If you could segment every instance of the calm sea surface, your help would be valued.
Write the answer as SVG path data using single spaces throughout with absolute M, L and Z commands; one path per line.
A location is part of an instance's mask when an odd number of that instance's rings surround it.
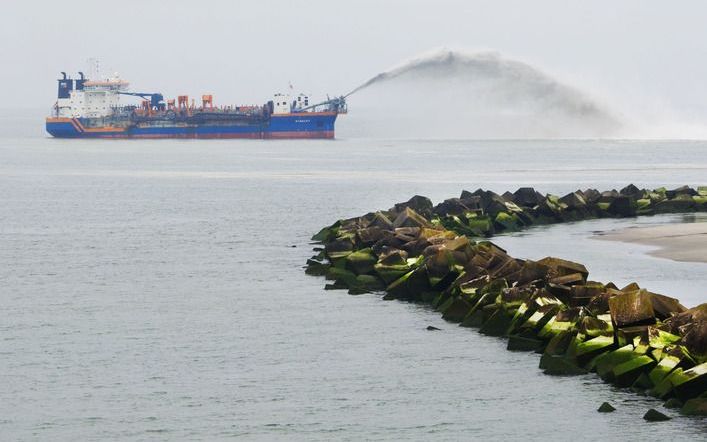
M 707 142 L 636 141 L 429 141 L 347 138 L 345 120 L 340 122 L 340 139 L 333 141 L 71 141 L 45 138 L 35 119 L 0 116 L 0 440 L 175 440 L 194 439 L 299 440 L 366 439 L 409 440 L 639 440 L 643 439 L 704 440 L 707 422 L 666 411 L 674 420 L 648 425 L 640 418 L 649 407 L 661 408 L 661 402 L 607 386 L 594 376 L 550 377 L 538 371 L 539 355 L 505 351 L 505 341 L 443 322 L 438 314 L 418 305 L 383 301 L 375 295 L 348 296 L 344 291 L 324 292 L 324 279 L 306 276 L 301 267 L 311 254 L 310 235 L 337 219 L 358 215 L 423 193 L 436 201 L 481 187 L 501 192 L 530 184 L 543 192 L 564 193 L 585 187 L 619 188 L 631 182 L 646 187 L 707 184 Z M 679 215 L 618 221 L 603 220 L 541 228 L 497 239 L 513 256 L 535 258 L 550 254 L 587 263 L 593 279 L 626 283 L 633 280 L 692 305 L 707 301 L 707 264 L 675 263 L 646 256 L 641 246 L 589 239 L 593 231 L 645 223 L 684 221 Z M 595 409 L 606 400 L 618 408 L 613 414 L 599 414 Z M 424 330 L 430 324 L 444 330 L 433 333 Z

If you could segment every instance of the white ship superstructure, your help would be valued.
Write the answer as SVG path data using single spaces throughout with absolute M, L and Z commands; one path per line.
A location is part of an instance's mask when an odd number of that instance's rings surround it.
M 130 83 L 120 79 L 117 73 L 105 80 L 95 81 L 85 79 L 83 73 L 79 73 L 80 78 L 75 80 L 69 78 L 62 72 L 64 78 L 59 80 L 58 98 L 56 104 L 56 116 L 64 118 L 100 118 L 110 116 L 119 105 L 119 92 L 126 91 Z

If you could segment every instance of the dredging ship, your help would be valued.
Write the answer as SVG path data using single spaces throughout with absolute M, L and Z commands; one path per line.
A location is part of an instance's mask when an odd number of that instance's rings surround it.
M 128 90 L 129 83 L 116 74 L 111 77 L 99 80 L 91 80 L 79 71 L 79 78 L 73 79 L 62 72 L 62 78 L 58 79 L 58 95 L 50 117 L 46 117 L 46 131 L 54 137 L 71 138 L 242 138 L 260 139 L 335 138 L 335 122 L 338 115 L 347 113 L 345 97 L 338 97 L 311 105 L 307 94 L 292 95 L 279 93 L 274 95 L 273 99 L 262 105 L 228 106 L 214 106 L 213 95 L 203 95 L 199 104 L 185 95 L 165 101 L 161 93 L 132 92 Z M 138 105 L 121 105 L 120 96 L 140 97 L 143 101 Z

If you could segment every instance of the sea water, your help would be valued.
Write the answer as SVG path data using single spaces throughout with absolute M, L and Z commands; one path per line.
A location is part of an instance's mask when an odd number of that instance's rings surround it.
M 594 375 L 563 377 L 545 376 L 538 368 L 539 354 L 507 352 L 505 341 L 442 321 L 438 313 L 419 305 L 323 289 L 324 279 L 305 275 L 302 267 L 311 253 L 310 235 L 336 220 L 390 207 L 419 193 L 438 201 L 481 187 L 501 193 L 524 185 L 561 195 L 580 188 L 616 189 L 631 183 L 644 187 L 706 184 L 707 142 L 688 141 L 524 140 L 394 140 L 348 137 L 345 128 L 334 141 L 61 140 L 46 138 L 33 118 L 3 116 L 0 135 L 0 434 L 1 440 L 363 440 L 601 440 L 704 440 L 707 422 L 662 409 L 661 402 L 604 384 Z M 707 301 L 704 285 L 707 264 L 681 263 L 646 256 L 634 245 L 589 239 L 593 232 L 646 222 L 642 219 L 601 220 L 538 228 L 496 239 L 513 256 L 532 258 L 553 255 L 586 263 L 594 280 L 639 283 L 693 305 Z M 659 408 L 675 419 L 647 425 L 641 418 L 648 408 Z M 606 400 L 618 409 L 609 415 L 595 411 Z M 443 330 L 426 332 L 428 324 Z

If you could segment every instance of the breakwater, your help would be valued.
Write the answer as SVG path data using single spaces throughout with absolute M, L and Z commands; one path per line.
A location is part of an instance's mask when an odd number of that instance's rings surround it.
M 677 299 L 651 292 L 636 282 L 620 288 L 614 284 L 591 281 L 585 265 L 549 256 L 537 261 L 516 259 L 485 238 L 495 234 L 535 225 L 596 218 L 707 211 L 707 188 L 643 189 L 630 185 L 619 191 L 600 192 L 592 189 L 574 192 L 563 196 L 543 195 L 531 188 L 523 188 L 500 195 L 490 191 L 464 192 L 435 206 L 428 198 L 416 196 L 387 210 L 338 221 L 312 237 L 323 245 L 307 263 L 306 273 L 327 277 L 326 289 L 346 289 L 353 294 L 371 292 L 382 293 L 384 298 L 425 303 L 440 312 L 447 321 L 474 328 L 487 335 L 508 337 L 508 350 L 540 352 L 540 368 L 548 374 L 567 375 L 595 372 L 607 382 L 666 400 L 666 406 L 678 407 L 686 414 L 707 414 L 707 303 L 687 310 Z M 646 413 L 646 419 L 662 419 L 660 413 Z

